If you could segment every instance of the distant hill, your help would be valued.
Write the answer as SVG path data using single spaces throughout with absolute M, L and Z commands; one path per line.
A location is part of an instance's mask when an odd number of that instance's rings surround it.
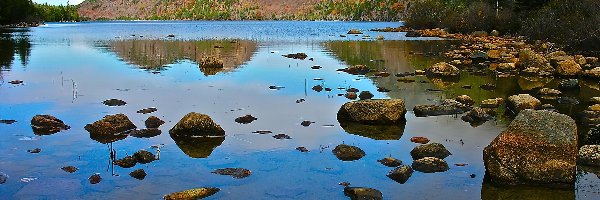
M 317 20 L 325 19 L 332 20 L 398 20 L 403 12 L 405 7 L 403 1 L 393 0 L 86 0 L 79 5 L 78 13 L 82 18 L 91 20 L 106 19 L 178 19 L 201 20 L 213 20 L 276 19 Z

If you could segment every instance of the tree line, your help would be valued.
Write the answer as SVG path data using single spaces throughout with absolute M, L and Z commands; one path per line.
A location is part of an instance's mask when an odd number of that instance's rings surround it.
M 34 23 L 45 22 L 68 21 L 79 21 L 80 18 L 77 12 L 77 5 L 57 5 L 39 4 L 35 3 L 30 0 L 0 0 L 0 25 L 5 25 L 21 23 Z

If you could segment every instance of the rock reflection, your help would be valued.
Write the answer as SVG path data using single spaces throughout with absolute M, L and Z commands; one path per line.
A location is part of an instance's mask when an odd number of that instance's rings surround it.
M 230 71 L 249 61 L 251 57 L 257 50 L 257 43 L 245 40 L 233 40 L 235 41 L 221 40 L 187 41 L 153 40 L 126 40 L 124 41 L 113 41 L 108 44 L 111 51 L 115 52 L 118 56 L 127 62 L 138 66 L 143 69 L 158 71 L 168 69 L 164 66 L 184 60 L 190 60 L 197 63 L 205 56 L 215 56 L 223 60 L 223 68 L 199 68 L 206 76 L 213 75 L 223 71 Z
M 508 199 L 531 200 L 544 200 L 548 199 L 559 200 L 571 200 L 575 199 L 575 190 L 571 189 L 567 189 L 565 190 L 561 189 L 547 188 L 541 187 L 519 186 L 498 186 L 484 181 L 481 191 L 481 200 L 501 200 Z
M 205 137 L 183 136 L 177 136 L 171 135 L 171 137 L 175 142 L 178 147 L 187 155 L 192 158 L 206 158 L 210 156 L 214 149 L 222 144 L 226 137 L 216 136 Z
M 93 140 L 94 140 L 103 144 L 107 144 L 122 140 L 128 137 L 128 134 L 90 134 L 90 138 Z
M 369 138 L 376 140 L 398 140 L 402 137 L 405 128 L 406 122 L 402 122 L 401 124 L 393 125 L 368 125 L 356 123 L 348 123 L 344 122 L 339 125 L 349 134 L 361 136 Z

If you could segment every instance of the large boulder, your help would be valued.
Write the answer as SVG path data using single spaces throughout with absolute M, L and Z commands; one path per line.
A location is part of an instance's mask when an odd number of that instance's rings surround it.
M 600 167 L 600 145 L 583 145 L 579 150 L 577 157 L 577 163 L 581 165 L 591 166 Z
M 410 166 L 402 165 L 389 172 L 387 175 L 388 177 L 397 182 L 402 184 L 406 182 L 411 176 L 413 174 L 413 170 Z
M 566 60 L 558 63 L 558 65 L 556 68 L 556 73 L 557 73 L 562 76 L 574 76 L 579 75 L 582 71 L 582 69 L 579 64 L 578 64 L 573 60 Z
M 414 148 L 410 153 L 413 159 L 416 160 L 426 157 L 434 157 L 438 158 L 443 159 L 447 157 L 452 154 L 441 144 L 439 143 L 428 143 L 430 144 L 421 145 Z
M 363 100 L 348 102 L 341 106 L 337 114 L 337 118 L 340 123 L 349 122 L 354 122 L 364 124 L 400 124 L 405 122 L 405 115 L 406 111 L 404 101 L 400 99 L 382 99 L 378 100 Z
M 126 115 L 122 114 L 116 114 L 114 115 L 107 115 L 102 119 L 95 122 L 91 124 L 87 124 L 84 128 L 92 135 L 116 135 L 127 132 L 133 130 L 137 128 L 129 119 Z
M 226 132 L 207 115 L 194 112 L 191 112 L 184 116 L 169 132 L 173 136 L 224 136 Z
M 426 69 L 426 74 L 430 76 L 449 77 L 455 77 L 460 75 L 460 70 L 456 67 L 452 65 L 445 62 L 440 62 Z
M 508 108 L 516 114 L 526 109 L 537 109 L 541 108 L 541 101 L 534 97 L 528 94 L 517 94 L 519 95 L 515 95 L 508 97 L 507 106 Z
M 56 133 L 61 131 L 62 130 L 66 130 L 70 129 L 70 126 L 66 125 L 63 121 L 53 116 L 49 115 L 36 115 L 32 118 L 31 122 L 31 126 L 33 130 L 34 133 L 38 135 L 46 135 Z
M 435 116 L 442 115 L 446 115 L 461 114 L 466 112 L 470 110 L 470 107 L 455 100 L 451 99 L 446 99 L 439 105 L 416 105 L 413 109 L 414 114 L 418 117 Z
M 524 49 L 519 52 L 519 62 L 516 63 L 517 67 L 522 68 L 520 69 L 535 68 L 541 69 L 544 68 L 549 64 L 546 58 L 540 54 L 537 53 L 529 49 Z
M 495 183 L 507 185 L 520 185 L 525 184 L 529 185 L 560 186 L 573 187 L 575 181 L 577 145 L 577 127 L 574 120 L 569 117 L 569 116 L 549 111 L 523 110 L 519 114 L 512 122 L 507 129 L 498 136 L 484 149 L 483 156 L 486 172 L 486 179 Z

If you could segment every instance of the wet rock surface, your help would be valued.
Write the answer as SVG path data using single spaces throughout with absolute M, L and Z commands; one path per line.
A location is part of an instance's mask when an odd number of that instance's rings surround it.
M 304 60 L 305 59 L 308 57 L 307 54 L 303 53 L 297 53 L 293 54 L 287 54 L 282 56 L 284 57 L 294 59 Z
M 145 120 L 145 124 L 146 128 L 159 128 L 162 124 L 166 123 L 164 121 L 159 118 L 155 116 L 150 116 Z
M 125 101 L 118 99 L 108 99 L 102 102 L 102 103 L 107 106 L 123 106 L 127 104 Z
M 414 148 L 410 153 L 413 159 L 416 160 L 426 157 L 434 157 L 438 158 L 443 159 L 449 156 L 450 155 L 452 155 L 442 144 L 438 143 L 428 143 L 430 144 L 421 145 Z
M 251 175 L 252 174 L 250 170 L 242 168 L 225 168 L 221 169 L 218 169 L 213 171 L 212 173 L 218 174 L 221 175 L 227 175 L 237 179 L 242 179 L 247 177 Z
M 426 157 L 413 161 L 412 166 L 413 169 L 420 172 L 427 173 L 444 172 L 448 170 L 449 168 L 448 164 L 443 160 L 438 158 L 432 157 Z
M 458 102 L 467 106 L 471 106 L 475 104 L 475 102 L 470 96 L 466 95 L 462 95 L 458 96 L 455 100 Z
M 40 148 L 37 148 L 33 149 L 27 150 L 27 152 L 34 154 L 40 153 L 41 151 L 41 149 Z
M 371 92 L 367 91 L 361 91 L 358 97 L 359 97 L 360 100 L 365 100 L 373 98 L 374 96 Z
M 370 72 L 370 68 L 369 68 L 365 65 L 353 65 L 343 70 L 344 72 L 355 75 L 364 75 Z M 354 92 L 359 92 L 357 91 L 356 91 Z
M 404 165 L 396 168 L 388 173 L 387 176 L 388 177 L 393 180 L 397 182 L 402 184 L 406 183 L 408 179 L 412 176 L 413 172 L 413 169 L 409 166 Z
M 364 100 L 348 102 L 341 106 L 337 114 L 337 118 L 339 122 L 353 122 L 365 124 L 395 124 L 405 122 L 405 115 L 406 111 L 403 100 L 399 99 L 383 99 L 381 100 Z
M 515 95 L 508 97 L 507 106 L 513 113 L 518 113 L 526 109 L 540 109 L 541 107 L 541 101 L 534 97 L 528 94 L 517 94 L 519 95 Z
M 130 175 L 130 176 L 139 180 L 142 180 L 146 177 L 147 173 L 142 169 L 139 169 L 135 170 L 128 174 Z
M 220 191 L 220 189 L 219 188 L 209 187 L 202 187 L 204 188 L 199 188 L 181 191 L 168 194 L 163 197 L 166 200 L 183 200 L 200 199 L 208 197 L 213 195 Z
M 169 132 L 173 136 L 224 136 L 226 132 L 207 115 L 193 112 L 191 112 L 184 116 Z
M 301 122 L 301 125 L 305 127 L 306 127 L 310 126 L 313 122 L 305 120 L 306 121 Z
M 273 137 L 273 138 L 281 140 L 288 139 L 292 139 L 290 136 L 282 133 L 278 134 L 275 135 L 271 137 Z
M 491 109 L 487 108 L 474 107 L 471 111 L 468 112 L 463 116 L 461 118 L 463 121 L 468 122 L 472 125 L 479 125 L 484 123 L 489 120 L 493 119 L 493 113 L 495 113 L 495 111 Z
M 577 152 L 577 128 L 574 120 L 568 116 L 554 112 L 548 111 L 523 110 L 519 114 L 512 122 L 507 129 L 498 136 L 484 149 L 483 156 L 487 180 L 496 183 L 506 185 L 540 185 L 562 187 L 571 187 L 575 180 L 575 164 Z
M 12 124 L 18 121 L 14 120 L 10 120 L 2 119 L 4 120 L 0 120 L 0 123 L 5 124 Z
M 402 161 L 398 159 L 390 157 L 388 157 L 378 160 L 378 162 L 385 166 L 390 167 L 397 167 L 401 165 L 402 165 Z
M 383 197 L 382 193 L 378 190 L 370 188 L 360 187 L 345 187 L 344 190 L 344 194 L 352 200 L 381 200 L 384 198 Z
M 504 99 L 502 98 L 496 98 L 492 99 L 488 99 L 484 100 L 480 103 L 480 107 L 483 108 L 497 108 L 504 103 Z
M 126 115 L 122 114 L 118 114 L 114 115 L 107 115 L 102 119 L 95 122 L 91 124 L 87 124 L 84 128 L 92 135 L 113 135 L 122 133 L 130 131 L 136 128 L 136 127 L 129 119 Z
M 66 167 L 62 167 L 61 169 L 66 172 L 71 173 L 73 173 L 77 171 L 79 169 L 73 166 L 64 166 Z
M 342 160 L 343 161 L 351 161 L 358 160 L 366 155 L 364 151 L 358 147 L 342 144 L 340 144 L 335 147 L 332 151 L 338 159 Z
M 242 124 L 247 124 L 251 123 L 256 120 L 259 119 L 251 115 L 245 115 L 240 117 L 239 117 L 235 119 L 235 122 Z
M 581 165 L 600 167 L 600 145 L 583 145 L 579 150 L 577 156 L 577 163 Z
M 32 118 L 31 122 L 31 126 L 33 130 L 34 133 L 38 135 L 47 135 L 56 133 L 61 131 L 70 129 L 70 126 L 66 125 L 63 121 L 53 116 L 49 115 L 36 115 Z

